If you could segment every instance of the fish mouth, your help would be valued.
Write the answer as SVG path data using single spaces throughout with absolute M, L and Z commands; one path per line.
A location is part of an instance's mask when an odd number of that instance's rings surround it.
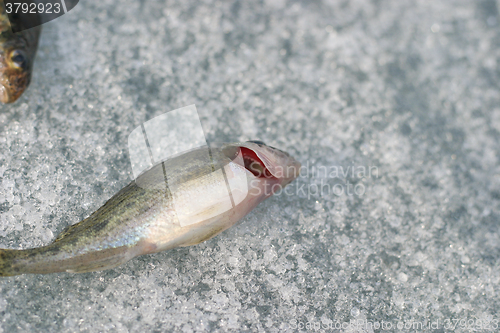
M 283 184 L 287 184 L 297 177 L 301 167 L 300 163 L 287 153 L 273 147 L 268 146 L 260 141 L 249 141 L 241 143 L 226 146 L 225 151 L 225 155 L 232 159 L 242 155 L 245 169 L 252 173 L 255 177 L 260 178 L 272 179 L 276 180 L 279 179 Z
M 277 179 L 266 166 L 266 165 L 253 150 L 249 149 L 245 147 L 240 147 L 240 151 L 242 155 L 245 169 L 251 172 L 255 177 L 260 178 Z
M 269 164 L 263 161 L 259 156 L 255 150 L 238 144 L 231 144 L 225 146 L 222 150 L 223 154 L 230 159 L 230 160 L 239 164 L 256 177 L 259 178 L 278 179 L 272 173 L 268 166 Z
M 0 84 L 0 101 L 3 103 L 8 103 L 12 102 L 10 96 L 10 95 L 7 89 L 4 85 Z

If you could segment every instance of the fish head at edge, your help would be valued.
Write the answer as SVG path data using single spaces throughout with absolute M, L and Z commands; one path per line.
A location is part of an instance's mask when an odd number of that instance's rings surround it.
M 12 103 L 16 101 L 28 87 L 31 80 L 33 63 L 38 43 L 38 36 L 41 30 L 40 26 L 20 32 L 13 33 L 3 6 L 0 6 L 0 98 L 0 102 L 5 103 Z M 22 26 L 23 22 L 21 21 L 15 23 Z

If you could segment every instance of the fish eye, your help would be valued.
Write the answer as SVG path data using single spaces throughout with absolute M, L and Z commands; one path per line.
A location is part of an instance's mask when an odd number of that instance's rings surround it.
M 13 50 L 11 54 L 11 60 L 13 65 L 17 68 L 27 69 L 26 68 L 28 63 L 27 60 L 26 56 L 24 52 L 20 50 Z
M 262 141 L 258 140 L 251 140 L 247 142 L 249 142 L 254 143 L 258 145 L 265 145 L 263 146 L 267 145 Z

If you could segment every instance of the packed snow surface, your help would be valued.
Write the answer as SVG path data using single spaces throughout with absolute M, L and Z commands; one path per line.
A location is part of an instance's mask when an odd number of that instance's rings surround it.
M 434 332 L 498 331 L 500 315 L 500 69 L 500 3 L 493 0 L 469 1 L 332 0 L 198 1 L 193 0 L 135 1 L 81 1 L 70 13 L 44 25 L 31 85 L 16 104 L 0 106 L 0 248 L 30 248 L 49 243 L 63 228 L 88 216 L 133 178 L 127 143 L 129 134 L 143 123 L 170 110 L 196 103 L 208 142 L 259 140 L 288 152 L 304 164 L 301 176 L 285 191 L 264 202 L 235 227 L 200 245 L 140 257 L 112 270 L 81 274 L 25 275 L 0 279 L 0 332 L 168 332 L 229 331 Z

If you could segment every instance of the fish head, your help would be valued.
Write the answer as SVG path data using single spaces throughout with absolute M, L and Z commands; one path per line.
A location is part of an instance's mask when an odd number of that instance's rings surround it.
M 0 101 L 3 103 L 12 103 L 18 99 L 30 83 L 31 77 L 32 61 L 30 53 L 28 51 L 28 46 L 21 34 L 18 34 L 7 31 L 2 33 L 0 37 Z
M 38 41 L 41 30 L 41 17 L 37 15 L 18 13 L 14 13 L 8 17 L 5 10 L 4 1 L 0 0 L 0 97 L 0 101 L 4 103 L 12 103 L 16 101 L 26 89 L 30 83 L 34 59 L 38 45 Z M 28 0 L 29 5 L 36 2 Z

